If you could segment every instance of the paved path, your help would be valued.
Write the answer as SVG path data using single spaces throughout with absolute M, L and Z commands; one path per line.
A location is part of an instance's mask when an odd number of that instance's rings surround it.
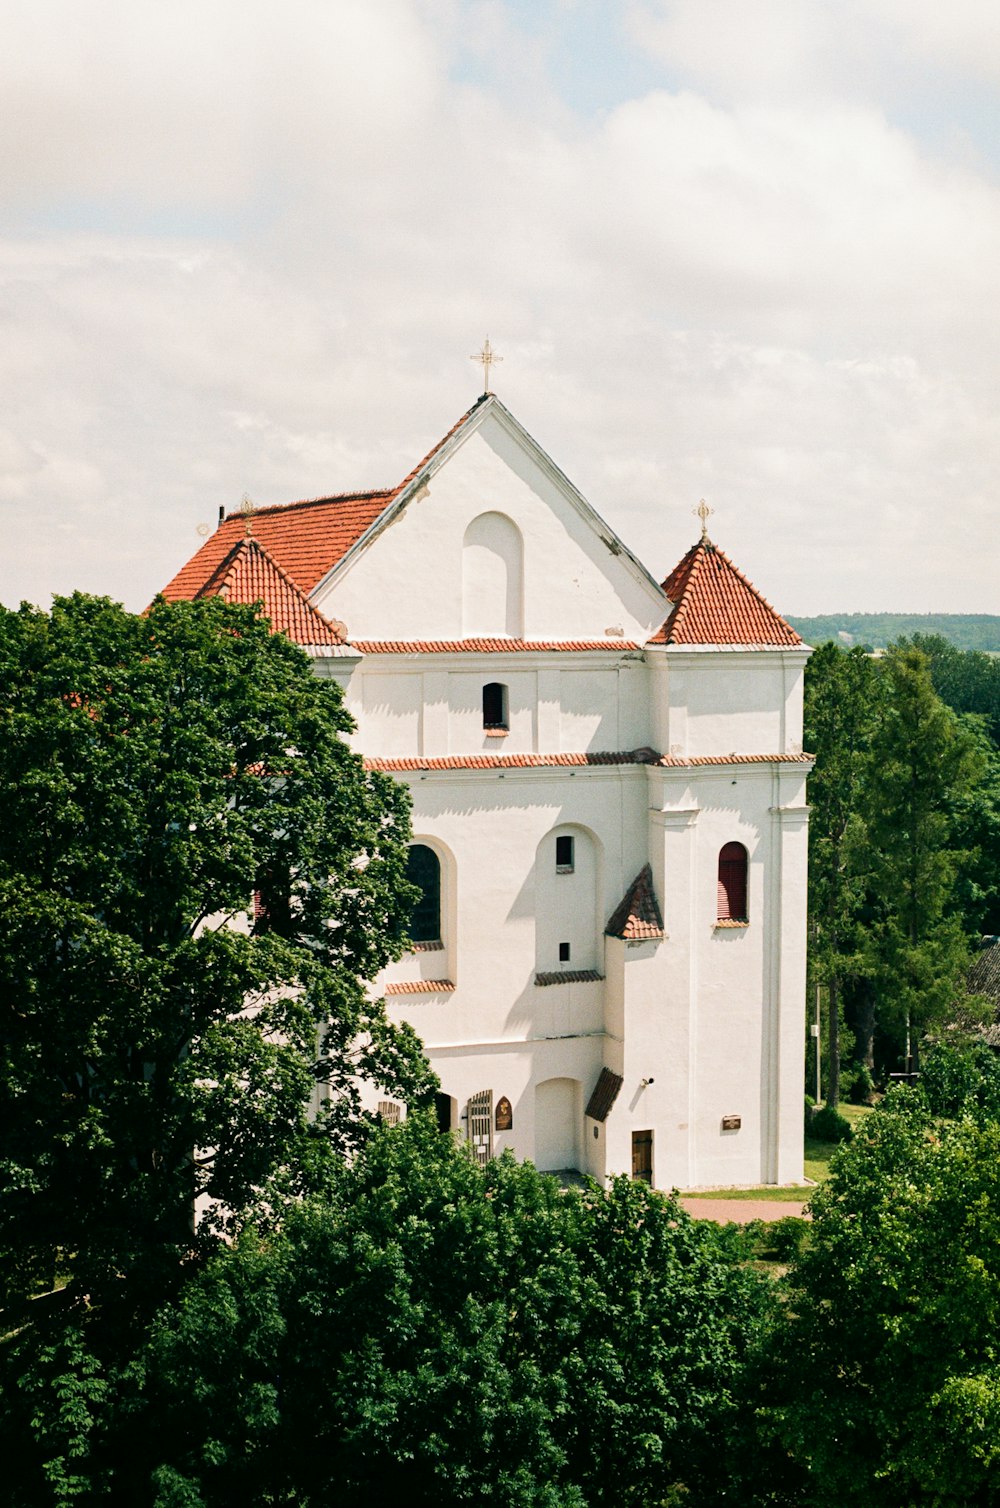
M 806 1204 L 794 1201 L 713 1199 L 701 1198 L 686 1198 L 682 1195 L 679 1201 L 692 1217 L 713 1220 L 720 1224 L 732 1222 L 744 1224 L 754 1220 L 774 1221 L 790 1216 L 803 1216 Z

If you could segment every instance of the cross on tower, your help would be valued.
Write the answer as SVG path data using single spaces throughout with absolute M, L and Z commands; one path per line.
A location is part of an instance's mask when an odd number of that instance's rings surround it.
M 487 335 L 482 351 L 469 358 L 481 363 L 484 371 L 484 394 L 488 394 L 490 390 L 490 369 L 491 365 L 501 362 L 503 358 L 495 354 Z
M 708 537 L 707 530 L 707 518 L 713 514 L 715 510 L 709 507 L 703 497 L 696 508 L 691 511 L 701 520 L 702 535 L 701 535 L 702 541 L 706 541 Z

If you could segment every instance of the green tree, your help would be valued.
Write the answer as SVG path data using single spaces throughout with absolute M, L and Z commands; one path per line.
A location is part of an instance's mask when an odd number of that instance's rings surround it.
M 320 1179 L 325 1158 L 355 1148 L 364 1132 L 357 1080 L 366 1078 L 418 1101 L 432 1082 L 411 1033 L 393 1029 L 362 983 L 401 948 L 410 891 L 405 882 L 408 801 L 398 784 L 366 770 L 342 737 L 350 725 L 337 687 L 315 677 L 307 657 L 249 610 L 214 601 L 156 606 L 138 618 L 107 601 L 79 596 L 56 601 L 50 616 L 28 608 L 0 614 L 0 1190 L 0 1255 L 8 1314 L 61 1270 L 69 1282 L 56 1301 L 132 1311 L 159 1301 L 195 1248 L 272 1200 Z M 325 1106 L 315 1119 L 307 1112 L 317 1093 Z M 196 1233 L 191 1226 L 195 1200 L 204 1212 Z
M 958 846 L 956 809 L 984 773 L 985 761 L 976 735 L 935 695 L 926 658 L 918 649 L 892 649 L 880 663 L 882 697 L 862 795 L 862 812 L 867 833 L 870 890 L 876 910 L 867 937 L 868 969 L 876 982 L 882 1022 L 896 1022 L 903 1032 L 905 1061 L 910 1068 L 917 1035 L 946 1017 L 963 991 L 969 956 L 966 924 L 957 907 L 957 880 L 971 857 Z
M 980 650 L 960 649 L 939 634 L 915 632 L 910 638 L 900 640 L 898 647 L 918 649 L 926 656 L 934 688 L 943 701 L 956 712 L 977 714 L 985 718 L 993 743 L 1000 743 L 1000 659 Z
M 296 1208 L 278 1234 L 247 1233 L 186 1287 L 178 1304 L 162 1314 L 134 1376 L 118 1429 L 146 1444 L 140 1470 L 126 1481 L 126 1501 L 142 1503 L 152 1477 L 160 1505 L 368 1504 L 374 1494 L 399 1494 L 418 1506 L 461 1503 L 612 1505 L 720 1501 L 713 1487 L 736 1414 L 736 1390 L 745 1356 L 769 1311 L 769 1285 L 744 1267 L 734 1234 L 689 1218 L 675 1201 L 621 1178 L 611 1188 L 568 1191 L 507 1155 L 483 1169 L 419 1115 L 375 1138 L 340 1176 L 334 1196 Z
M 786 1318 L 771 1346 L 769 1382 L 761 1414 L 765 1436 L 807 1471 L 809 1485 L 797 1501 L 813 1508 L 959 1508 L 1000 1503 L 1000 1190 L 996 1172 L 1000 1149 L 1000 1123 L 988 1120 L 935 1123 L 919 1091 L 897 1087 L 836 1157 L 831 1178 L 812 1198 L 812 1240 L 789 1276 Z
M 829 642 L 817 649 L 808 662 L 805 687 L 804 740 L 817 761 L 809 783 L 810 817 L 809 885 L 810 961 L 815 979 L 826 986 L 828 1006 L 828 1103 L 836 1107 L 840 1098 L 840 1017 L 844 983 L 860 971 L 862 954 L 862 923 L 870 863 L 867 832 L 862 811 L 862 789 L 868 770 L 877 721 L 879 686 L 877 664 L 861 649 L 846 652 Z

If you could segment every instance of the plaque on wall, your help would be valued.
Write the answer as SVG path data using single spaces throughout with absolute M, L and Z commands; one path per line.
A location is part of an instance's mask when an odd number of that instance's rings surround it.
M 512 1127 L 512 1108 L 509 1099 L 502 1096 L 497 1103 L 495 1114 L 495 1131 L 510 1131 Z
M 741 1117 L 738 1115 L 727 1115 L 722 1117 L 721 1127 L 723 1131 L 735 1131 L 741 1129 Z

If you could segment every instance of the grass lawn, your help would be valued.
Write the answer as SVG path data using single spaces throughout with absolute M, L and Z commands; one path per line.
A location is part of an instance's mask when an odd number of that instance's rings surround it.
M 829 1174 L 829 1162 L 836 1148 L 834 1144 L 806 1138 L 805 1143 L 804 1174 L 812 1181 L 809 1185 L 742 1187 L 685 1191 L 685 1198 L 748 1200 L 771 1200 L 777 1202 L 806 1202 L 814 1191 L 815 1185 L 824 1181 Z M 870 1112 L 870 1107 L 841 1104 L 839 1110 L 854 1126 Z

